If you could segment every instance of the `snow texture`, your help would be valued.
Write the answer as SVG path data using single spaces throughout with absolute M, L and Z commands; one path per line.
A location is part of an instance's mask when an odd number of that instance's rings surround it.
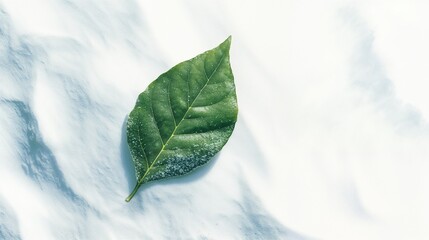
M 71 239 L 286 239 L 290 240 L 321 239 L 355 240 L 368 239 L 429 239 L 429 170 L 428 79 L 429 32 L 428 20 L 429 2 L 414 0 L 311 1 L 307 0 L 230 1 L 200 0 L 116 1 L 110 0 L 0 0 L 0 239 Z M 159 75 L 175 65 L 219 44 L 232 34 L 231 62 L 235 77 L 239 107 L 239 118 L 233 135 L 223 150 L 207 165 L 189 176 L 152 183 L 142 187 L 130 204 L 124 201 L 135 185 L 135 175 L 125 137 L 125 121 L 139 94 Z

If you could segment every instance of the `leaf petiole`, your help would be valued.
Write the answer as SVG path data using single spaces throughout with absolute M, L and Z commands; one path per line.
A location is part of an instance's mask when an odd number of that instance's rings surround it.
M 126 202 L 130 202 L 130 201 L 134 196 L 137 192 L 139 188 L 141 185 L 141 183 L 137 182 L 136 186 L 135 187 L 131 193 L 125 200 Z

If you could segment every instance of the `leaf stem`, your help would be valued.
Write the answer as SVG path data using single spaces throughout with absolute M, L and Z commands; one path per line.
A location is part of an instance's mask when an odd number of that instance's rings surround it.
M 139 188 L 141 185 L 141 183 L 137 182 L 137 183 L 131 194 L 125 199 L 126 202 L 130 202 L 130 201 L 134 196 L 137 192 Z

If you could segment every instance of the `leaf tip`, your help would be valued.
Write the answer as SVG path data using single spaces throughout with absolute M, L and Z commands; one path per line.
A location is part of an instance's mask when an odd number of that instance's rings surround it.
M 231 44 L 232 36 L 230 35 L 222 44 L 221 42 L 221 46 L 222 46 L 228 49 L 229 50 Z

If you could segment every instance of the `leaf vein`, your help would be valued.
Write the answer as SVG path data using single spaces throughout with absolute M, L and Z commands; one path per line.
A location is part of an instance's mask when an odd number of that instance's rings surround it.
M 222 98 L 219 100 L 215 102 L 205 105 L 197 106 L 195 106 L 189 107 L 194 109 L 197 108 L 201 108 L 208 107 L 218 104 L 222 102 L 226 99 L 233 93 L 234 93 L 234 90 L 236 89 L 232 89 L 231 91 Z
M 189 108 L 190 104 L 189 106 L 190 91 L 189 80 L 191 71 L 191 67 L 190 65 L 188 72 L 186 81 L 187 85 L 187 108 Z
M 161 140 L 161 142 L 163 145 L 163 146 L 165 145 L 160 132 L 160 127 L 159 129 L 158 123 L 155 116 L 153 109 L 152 97 L 150 96 L 152 95 L 151 92 L 149 92 L 150 100 L 151 116 L 152 114 L 153 120 L 158 131 L 159 136 Z
M 149 166 L 149 165 L 145 150 L 145 149 L 142 143 L 140 135 L 140 123 L 137 128 L 138 136 L 138 140 L 140 144 L 140 146 L 143 152 L 145 158 L 146 168 L 147 170 Z
M 167 90 L 167 94 L 169 106 L 170 112 L 171 112 L 175 127 L 177 126 L 174 113 L 172 107 L 171 102 L 171 98 L 170 93 L 171 83 L 173 79 L 170 79 L 169 77 L 169 81 Z

